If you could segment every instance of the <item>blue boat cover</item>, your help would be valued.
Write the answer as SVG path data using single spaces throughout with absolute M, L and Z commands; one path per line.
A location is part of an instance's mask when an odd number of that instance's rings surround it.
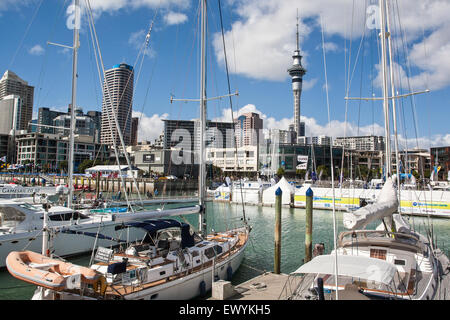
M 125 227 L 132 227 L 141 228 L 145 230 L 153 237 L 154 237 L 157 231 L 173 227 L 179 227 L 181 230 L 181 239 L 182 237 L 181 246 L 182 248 L 195 246 L 194 235 L 190 233 L 190 225 L 173 219 L 156 219 L 154 220 L 147 220 L 140 222 L 129 222 L 124 224 Z

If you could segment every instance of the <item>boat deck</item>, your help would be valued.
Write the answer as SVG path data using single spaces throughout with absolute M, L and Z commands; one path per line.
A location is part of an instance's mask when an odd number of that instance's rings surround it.
M 108 285 L 105 294 L 105 299 L 115 299 L 119 297 L 124 297 L 129 294 L 130 294 L 163 284 L 169 282 L 173 281 L 204 269 L 208 268 L 212 265 L 213 261 L 209 261 L 200 266 L 194 268 L 160 280 L 138 285 L 125 285 L 117 283 L 118 284 Z M 240 233 L 238 236 L 239 238 L 238 242 L 228 251 L 218 256 L 215 263 L 219 263 L 235 253 L 248 241 L 248 234 L 244 234 Z M 208 236 L 206 240 L 227 241 L 221 238 L 226 236 L 222 234 L 212 236 Z M 174 262 L 166 259 L 161 265 L 166 265 Z M 139 267 L 131 265 L 127 267 L 127 269 Z

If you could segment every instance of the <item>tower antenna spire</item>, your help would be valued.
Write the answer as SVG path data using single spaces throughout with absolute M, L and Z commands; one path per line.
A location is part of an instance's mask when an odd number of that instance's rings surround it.
M 299 50 L 299 22 L 298 9 L 297 7 L 297 12 L 296 25 L 297 29 L 296 36 L 296 48 L 298 52 Z

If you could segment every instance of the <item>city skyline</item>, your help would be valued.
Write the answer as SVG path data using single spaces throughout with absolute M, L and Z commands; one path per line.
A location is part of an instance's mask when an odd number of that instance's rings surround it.
M 362 68 L 354 64 L 361 36 L 366 32 L 367 48 L 361 52 L 367 63 L 371 61 L 371 53 L 375 54 L 373 30 L 354 30 L 352 35 L 343 21 L 336 20 L 337 13 L 351 17 L 352 1 L 344 1 L 338 6 L 329 1 L 320 1 L 322 6 L 299 1 L 271 1 L 245 1 L 223 2 L 225 35 L 232 89 L 239 91 L 239 97 L 233 99 L 233 109 L 236 115 L 249 112 L 259 113 L 266 127 L 286 130 L 293 121 L 293 103 L 291 79 L 286 71 L 292 64 L 292 55 L 296 46 L 296 6 L 300 17 L 300 52 L 303 64 L 308 71 L 303 83 L 301 120 L 306 122 L 306 135 L 320 136 L 383 135 L 383 120 L 381 116 L 381 103 L 353 102 L 348 104 L 347 125 L 345 125 L 346 110 L 345 93 L 347 51 L 353 46 L 350 68 L 355 68 L 349 96 L 368 96 L 371 86 L 361 87 L 355 83 L 370 76 L 377 95 L 381 92 L 376 85 L 377 69 Z M 172 94 L 178 98 L 195 98 L 198 94 L 196 76 L 196 52 L 191 49 L 195 41 L 197 5 L 195 1 L 161 1 L 161 6 L 152 5 L 152 1 L 124 1 L 116 2 L 91 1 L 96 13 L 96 25 L 106 69 L 123 62 L 134 66 L 139 47 L 144 42 L 148 27 L 158 9 L 149 44 L 149 51 L 145 58 L 133 99 L 133 117 L 139 117 L 139 141 L 156 139 L 164 128 L 161 119 L 197 119 L 198 104 L 170 104 L 169 99 Z M 66 50 L 45 45 L 47 41 L 71 44 L 71 31 L 66 28 L 67 13 L 57 1 L 48 1 L 41 5 L 38 1 L 3 2 L 0 6 L 1 33 L 7 23 L 11 28 L 11 32 L 3 36 L 5 47 L 0 54 L 2 72 L 10 69 L 35 88 L 34 119 L 39 107 L 65 107 L 70 99 L 71 54 Z M 433 92 L 415 97 L 415 115 L 409 101 L 404 102 L 406 130 L 400 127 L 401 145 L 408 136 L 409 147 L 416 146 L 416 133 L 420 147 L 450 145 L 446 104 L 450 97 L 448 90 L 449 80 L 443 78 L 450 59 L 442 57 L 450 41 L 443 33 L 448 22 L 442 17 L 446 11 L 450 14 L 450 6 L 432 1 L 423 7 L 422 14 L 433 19 L 423 22 L 423 26 L 414 26 L 411 21 L 420 11 L 413 6 L 419 7 L 417 0 L 401 4 L 403 27 L 408 33 L 412 77 L 408 78 L 416 91 L 429 88 Z M 78 105 L 85 110 L 101 111 L 102 94 L 98 82 L 88 30 L 82 19 L 79 73 Z M 217 3 L 211 5 L 210 19 L 213 44 L 209 48 L 209 86 L 212 96 L 227 94 L 227 88 L 221 49 L 221 37 L 218 22 Z M 332 125 L 329 131 L 325 96 L 319 13 L 323 15 Z M 214 121 L 231 121 L 231 115 L 227 100 L 208 104 L 208 118 Z M 355 16 L 361 15 L 365 8 L 356 6 Z M 430 62 L 419 64 L 426 53 Z M 353 24 L 363 25 L 359 18 Z M 267 22 L 274 26 L 271 31 Z M 365 1 L 366 6 L 373 2 Z

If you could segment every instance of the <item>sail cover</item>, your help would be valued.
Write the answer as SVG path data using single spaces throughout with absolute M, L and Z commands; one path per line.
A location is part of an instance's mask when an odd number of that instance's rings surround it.
M 385 183 L 376 202 L 361 208 L 353 212 L 344 212 L 343 217 L 343 223 L 345 228 L 350 229 L 363 229 L 370 223 L 378 219 L 381 219 L 392 214 L 398 210 L 398 204 L 397 192 L 394 186 L 392 178 L 388 178 Z
M 337 255 L 338 267 L 338 272 L 339 276 L 345 276 L 372 281 L 388 285 L 390 284 L 394 277 L 396 272 L 396 268 L 393 264 L 380 259 L 359 256 L 345 255 Z M 326 274 L 333 275 L 335 272 L 335 257 L 334 253 L 329 255 L 321 255 L 316 257 L 293 272 L 295 274 L 304 273 L 321 274 Z

